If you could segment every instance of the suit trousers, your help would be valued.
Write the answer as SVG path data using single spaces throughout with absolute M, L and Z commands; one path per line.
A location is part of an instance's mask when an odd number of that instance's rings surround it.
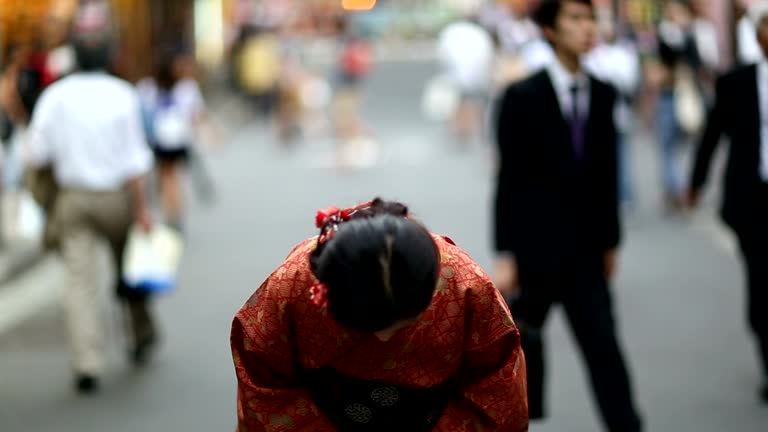
M 80 374 L 99 375 L 105 367 L 105 327 L 101 321 L 100 283 L 105 278 L 100 273 L 98 254 L 100 244 L 107 242 L 114 265 L 118 293 L 129 292 L 122 284 L 122 258 L 133 217 L 132 204 L 127 190 L 99 192 L 69 189 L 64 188 L 57 196 L 53 216 L 60 234 L 60 250 L 68 275 L 68 279 L 64 291 L 64 305 L 67 329 L 74 359 L 73 364 L 75 372 Z M 148 296 L 122 297 L 127 314 L 132 338 L 135 344 L 154 336 L 154 324 L 148 308 Z
M 768 183 L 761 188 L 758 196 L 755 200 L 757 207 L 751 212 L 752 220 L 736 230 L 746 272 L 747 292 L 747 315 L 749 326 L 755 336 L 763 373 L 766 380 L 768 380 L 768 265 L 768 224 Z
M 636 432 L 641 430 L 641 420 L 633 401 L 630 379 L 622 352 L 616 334 L 611 295 L 604 273 L 603 257 L 598 254 L 587 254 L 560 269 L 544 270 L 534 270 L 523 261 L 519 261 L 520 295 L 510 306 L 521 331 L 523 349 L 526 355 L 528 379 L 529 413 L 532 420 L 545 418 L 545 385 L 544 326 L 552 304 L 561 303 L 586 365 L 594 395 L 604 424 L 609 432 Z

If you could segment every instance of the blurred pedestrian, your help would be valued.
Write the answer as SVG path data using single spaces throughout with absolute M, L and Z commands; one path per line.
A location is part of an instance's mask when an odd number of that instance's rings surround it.
M 537 71 L 530 69 L 531 65 L 524 54 L 529 51 L 531 45 L 537 45 L 541 37 L 540 30 L 531 17 L 529 0 L 497 0 L 481 8 L 479 15 L 479 23 L 490 32 L 495 43 L 496 53 L 495 77 L 494 78 L 496 89 L 505 88 L 511 83 L 527 77 Z
M 725 177 L 724 201 L 721 214 L 724 221 L 733 231 L 738 240 L 746 270 L 748 321 L 756 339 L 762 368 L 762 378 L 761 399 L 768 404 L 768 307 L 768 224 L 768 119 L 768 62 L 764 57 L 759 63 L 739 68 L 723 76 L 717 83 L 715 102 L 708 119 L 706 131 L 699 145 L 692 175 L 689 203 L 694 208 L 698 203 L 701 192 L 708 178 L 712 159 L 723 135 L 730 141 Z M 753 6 L 750 14 L 757 32 L 757 39 L 764 53 L 768 55 L 768 1 L 762 0 Z
M 509 7 L 512 14 L 513 19 L 508 21 L 503 21 L 499 28 L 500 37 L 506 46 L 516 52 L 520 52 L 528 44 L 537 39 L 541 38 L 541 32 L 537 25 L 531 16 L 533 2 L 529 0 L 505 0 Z
M 76 62 L 74 50 L 71 44 L 71 32 L 73 24 L 70 20 L 64 17 L 51 14 L 48 18 L 44 32 L 46 54 L 45 65 L 46 70 L 52 82 L 62 78 L 75 70 L 76 66 Z
M 758 62 L 763 59 L 764 55 L 756 37 L 756 30 L 755 25 L 749 13 L 749 0 L 738 0 L 736 3 L 739 18 L 737 24 L 737 58 L 740 65 L 750 65 Z
M 10 120 L 16 125 L 26 125 L 36 102 L 44 87 L 42 73 L 31 64 L 32 50 L 30 46 L 24 45 L 10 47 L 7 63 L 0 78 L 0 105 Z
M 11 46 L 8 52 L 8 61 L 0 76 L 0 107 L 4 126 L 2 167 L 0 181 L 2 192 L 0 203 L 0 217 L 1 223 L 0 235 L 4 240 L 13 241 L 20 232 L 20 218 L 24 164 L 22 158 L 22 146 L 25 140 L 28 121 L 38 97 L 43 88 L 42 77 L 39 71 L 30 66 L 31 48 L 25 45 Z
M 659 43 L 658 52 L 663 71 L 656 109 L 655 124 L 662 179 L 665 212 L 675 214 L 684 209 L 681 158 L 683 143 L 700 132 L 704 120 L 705 103 L 702 91 L 697 82 L 702 60 L 693 26 L 694 20 L 689 4 L 682 0 L 670 0 L 665 4 L 664 17 L 659 26 Z
M 373 67 L 373 49 L 369 40 L 363 35 L 361 30 L 354 26 L 349 16 L 343 16 L 338 18 L 339 42 L 339 54 L 335 72 L 336 85 L 334 90 L 333 111 L 334 122 L 337 139 L 337 162 L 340 168 L 358 167 L 367 164 L 366 158 L 376 150 L 376 146 L 371 137 L 372 133 L 365 123 L 361 112 L 363 103 L 363 86 Z
M 188 54 L 181 51 L 172 51 L 161 54 L 153 77 L 143 79 L 137 85 L 144 115 L 146 133 L 158 164 L 159 186 L 162 210 L 167 224 L 181 231 L 183 223 L 182 171 L 186 162 L 190 160 L 196 144 L 197 133 L 207 117 L 206 106 L 199 86 L 192 73 L 188 71 L 191 60 Z
M 634 118 L 632 106 L 640 86 L 640 78 L 641 70 L 639 53 L 635 45 L 618 34 L 615 19 L 612 13 L 599 15 L 598 25 L 600 40 L 596 47 L 585 57 L 584 67 L 597 78 L 612 85 L 617 92 L 618 99 L 615 114 L 618 141 L 619 179 L 619 194 L 621 202 L 626 205 L 631 205 L 634 197 L 631 165 L 630 148 Z
M 277 105 L 278 88 L 281 71 L 281 60 L 279 40 L 271 30 L 257 27 L 247 27 L 243 30 L 246 35 L 242 46 L 239 51 L 237 59 L 238 75 L 241 88 L 245 94 L 255 105 L 259 114 L 266 119 L 270 119 Z
M 711 0 L 691 0 L 691 8 L 692 14 L 691 30 L 694 37 L 696 49 L 699 57 L 699 61 L 697 73 L 697 80 L 708 99 L 713 91 L 714 82 L 720 69 L 721 58 L 719 38 L 717 32 L 717 28 L 710 15 Z
M 543 0 L 536 16 L 555 55 L 553 62 L 542 71 L 508 88 L 499 102 L 496 127 L 497 139 L 501 160 L 495 205 L 496 286 L 509 298 L 513 314 L 519 323 L 528 367 L 528 393 L 531 420 L 545 418 L 544 325 L 554 303 L 562 304 L 572 331 L 586 362 L 595 398 L 606 430 L 613 432 L 641 431 L 641 420 L 634 403 L 629 375 L 616 332 L 610 285 L 616 271 L 620 238 L 616 144 L 617 136 L 614 114 L 617 96 L 613 88 L 592 77 L 582 69 L 582 58 L 593 46 L 595 35 L 594 9 L 590 0 Z
M 238 383 L 238 431 L 245 432 L 269 430 L 326 432 L 341 431 L 490 431 L 523 432 L 529 430 L 525 389 L 525 362 L 520 345 L 520 335 L 500 294 L 477 264 L 448 238 L 434 235 L 411 217 L 406 207 L 396 202 L 376 201 L 343 211 L 332 207 L 318 213 L 316 222 L 321 234 L 299 244 L 237 314 L 232 325 L 231 342 Z
M 448 25 L 439 35 L 438 48 L 438 57 L 447 77 L 452 81 L 460 96 L 459 104 L 453 117 L 452 125 L 453 133 L 458 143 L 465 147 L 469 145 L 480 136 L 490 93 L 492 89 L 493 68 L 495 55 L 494 42 L 490 34 L 478 24 L 476 19 L 468 14 L 465 18 Z
M 149 308 L 149 297 L 127 288 L 120 277 L 123 252 L 131 225 L 135 223 L 149 231 L 151 222 L 144 187 L 144 179 L 152 164 L 152 156 L 144 139 L 139 101 L 131 85 L 105 73 L 110 63 L 110 50 L 106 43 L 90 41 L 75 43 L 76 58 L 80 69 L 46 89 L 36 106 L 30 126 L 29 158 L 33 169 L 52 168 L 58 188 L 52 217 L 59 237 L 60 251 L 68 273 L 64 291 L 64 302 L 68 335 L 74 356 L 73 364 L 76 388 L 82 394 L 96 391 L 106 363 L 105 326 L 101 323 L 98 246 L 102 240 L 109 244 L 117 278 L 117 294 L 128 309 L 132 333 L 132 360 L 138 364 L 145 362 L 156 339 L 156 332 Z
M 280 55 L 281 61 L 275 120 L 277 131 L 277 136 L 284 145 L 290 145 L 296 142 L 302 135 L 302 121 L 303 109 L 301 93 L 302 85 L 307 75 L 301 53 L 300 43 L 292 33 L 288 25 L 281 26 L 278 33 L 280 40 L 281 51 Z

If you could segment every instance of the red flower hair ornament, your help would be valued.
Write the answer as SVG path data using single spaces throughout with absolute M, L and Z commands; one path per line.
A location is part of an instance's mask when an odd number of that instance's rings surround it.
M 332 206 L 317 212 L 315 221 L 316 227 L 321 229 L 321 233 L 319 239 L 320 244 L 324 243 L 332 237 L 338 229 L 338 225 L 342 222 L 349 220 L 349 212 L 346 210 L 340 210 L 336 207 Z
M 328 297 L 327 299 L 328 290 L 326 285 L 322 283 L 318 282 L 310 287 L 310 298 L 313 303 L 317 306 L 325 309 L 328 305 Z
M 332 238 L 334 234 L 338 231 L 339 224 L 349 220 L 352 215 L 358 211 L 368 208 L 372 205 L 372 201 L 352 208 L 341 210 L 335 206 L 331 206 L 321 210 L 316 213 L 315 224 L 321 231 L 318 241 L 318 245 L 323 244 Z M 328 304 L 327 296 L 328 290 L 327 286 L 321 282 L 313 284 L 310 290 L 310 299 L 316 305 L 322 308 L 326 308 Z
M 350 220 L 351 216 L 357 212 L 369 208 L 372 204 L 372 202 L 368 202 L 351 208 L 341 210 L 334 205 L 318 211 L 316 215 L 315 222 L 316 227 L 321 229 L 321 233 L 318 240 L 319 244 L 323 244 L 332 237 L 338 229 L 340 223 Z

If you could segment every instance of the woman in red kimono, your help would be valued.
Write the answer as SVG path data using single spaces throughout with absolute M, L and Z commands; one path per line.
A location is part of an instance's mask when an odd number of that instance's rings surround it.
M 343 211 L 333 208 L 318 212 L 317 221 L 321 234 L 298 245 L 236 315 L 230 339 L 238 382 L 238 431 L 375 432 L 409 431 L 472 432 L 482 431 L 523 432 L 528 430 L 525 364 L 518 331 L 504 301 L 483 270 L 448 238 L 432 235 L 421 224 L 408 217 L 406 206 L 379 200 Z

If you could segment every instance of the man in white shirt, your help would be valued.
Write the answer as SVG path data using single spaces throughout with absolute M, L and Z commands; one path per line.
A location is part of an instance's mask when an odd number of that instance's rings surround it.
M 761 399 L 768 404 L 768 312 L 768 206 L 768 62 L 764 58 L 759 64 L 743 67 L 721 77 L 717 84 L 714 106 L 709 116 L 706 132 L 698 148 L 688 197 L 689 205 L 693 207 L 697 205 L 701 191 L 707 180 L 713 156 L 723 134 L 730 142 L 726 172 L 722 216 L 725 223 L 732 229 L 739 241 L 747 273 L 749 322 L 756 339 L 762 363 L 764 383 L 761 389 Z M 757 39 L 764 53 L 768 53 L 768 0 L 761 0 L 749 11 L 757 32 Z
M 29 162 L 32 168 L 51 167 L 59 190 L 50 216 L 57 233 L 60 252 L 69 274 L 64 293 L 67 327 L 74 356 L 73 363 L 77 390 L 82 393 L 91 393 L 98 389 L 98 380 L 105 367 L 105 327 L 100 321 L 99 283 L 97 245 L 102 239 L 110 245 L 117 277 L 121 281 L 121 261 L 129 230 L 134 222 L 147 231 L 151 223 L 144 191 L 144 178 L 153 165 L 153 159 L 144 137 L 138 97 L 131 85 L 104 72 L 110 63 L 110 49 L 104 42 L 76 42 L 75 50 L 80 70 L 50 86 L 42 95 L 37 105 L 30 125 Z M 155 340 L 155 330 L 147 305 L 147 295 L 129 289 L 120 281 L 117 293 L 128 306 L 133 330 L 133 354 L 135 363 L 143 362 Z

